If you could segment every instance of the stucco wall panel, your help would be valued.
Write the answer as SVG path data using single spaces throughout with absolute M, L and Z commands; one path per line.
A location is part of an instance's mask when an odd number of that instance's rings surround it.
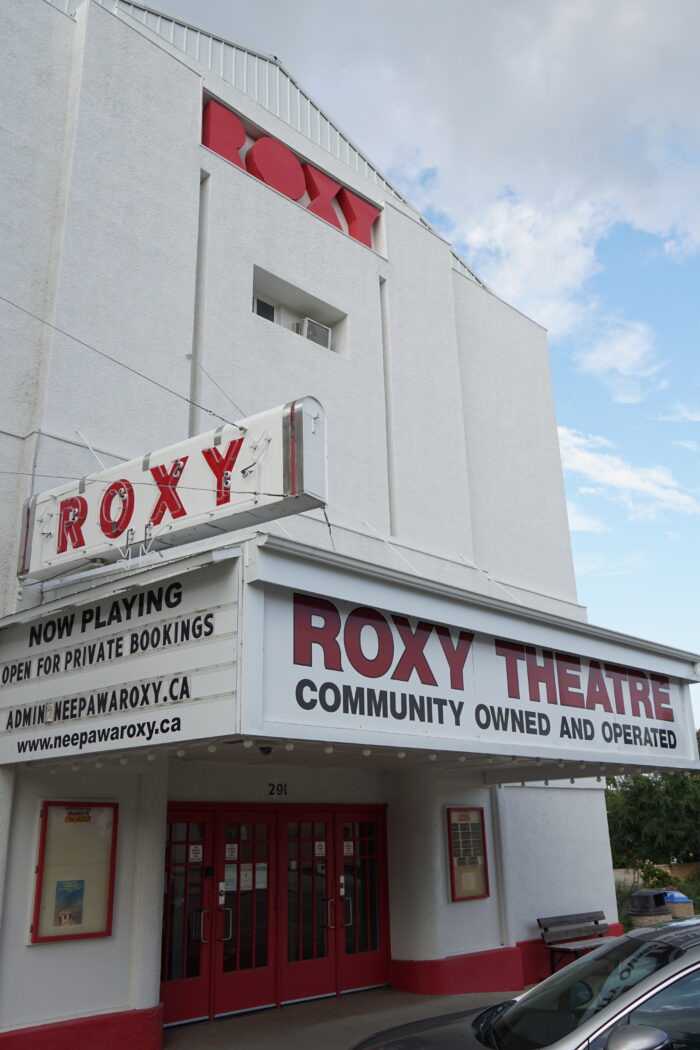
M 470 495 L 467 484 L 466 453 L 461 425 L 462 413 L 457 345 L 451 285 L 451 250 L 445 242 L 388 204 L 384 216 L 389 264 L 386 281 L 389 342 L 387 350 L 391 360 L 391 399 L 394 428 L 395 470 L 394 474 L 396 517 L 394 533 L 402 540 L 471 557 L 472 545 L 469 517 Z
M 83 770 L 80 780 L 66 767 L 52 777 L 47 771 L 22 771 L 16 778 L 11 832 L 13 843 L 8 862 L 6 907 L 0 949 L 0 1030 L 50 1020 L 64 1020 L 94 1011 L 105 1011 L 157 1005 L 159 994 L 159 947 L 153 931 L 160 921 L 160 909 L 156 913 L 135 882 L 138 861 L 140 882 L 162 886 L 162 849 L 165 815 L 163 790 L 161 807 L 139 805 L 139 777 L 132 773 Z M 34 890 L 33 877 L 37 854 L 40 809 L 43 799 L 116 801 L 120 804 L 113 933 L 110 937 L 29 945 L 28 941 Z M 143 848 L 136 844 L 151 836 L 158 856 L 158 867 L 154 871 Z M 166 776 L 164 764 L 159 771 L 149 769 L 147 775 L 155 783 Z M 132 966 L 139 972 L 138 989 L 132 985 Z
M 468 466 L 476 564 L 503 582 L 510 582 L 575 602 L 576 594 L 547 351 L 545 330 L 472 282 L 456 274 L 453 278 L 460 353 L 466 446 L 472 451 Z
M 617 912 L 603 788 L 585 787 L 583 782 L 579 787 L 554 787 L 502 788 L 499 792 L 499 807 L 504 848 L 503 874 L 508 910 L 509 935 L 512 942 L 539 937 L 536 919 L 541 916 L 603 910 L 609 922 L 616 922 Z
M 433 769 L 426 773 L 413 771 L 392 774 L 388 828 L 392 958 L 399 960 L 431 960 L 499 947 L 498 885 L 495 879 L 496 861 L 489 791 L 463 775 L 438 776 Z M 490 896 L 482 899 L 450 902 L 445 806 L 476 806 L 483 807 L 488 859 L 492 868 Z
M 209 221 L 205 267 L 206 320 L 200 363 L 246 415 L 308 393 L 320 399 L 327 415 L 329 518 L 359 525 L 365 517 L 380 531 L 388 531 L 388 513 L 383 375 L 380 347 L 379 257 L 330 225 L 223 160 L 203 151 L 209 170 Z M 344 346 L 340 351 L 322 349 L 291 330 L 257 316 L 252 310 L 253 272 L 255 265 L 346 314 Z M 205 401 L 230 416 L 233 407 L 205 376 L 202 381 Z
M 186 356 L 191 348 L 199 184 L 198 149 L 200 84 L 197 76 L 180 63 L 174 63 L 150 41 L 97 4 L 86 4 L 78 11 L 78 19 L 86 21 L 80 97 L 74 128 L 70 191 L 67 198 L 54 323 L 66 333 L 53 339 L 45 418 L 46 427 L 57 432 L 74 422 L 90 439 L 121 450 L 128 434 L 131 455 L 181 439 L 187 434 L 188 405 L 135 375 L 140 371 L 188 397 L 190 366 Z M 69 337 L 87 344 L 129 366 L 130 372 Z

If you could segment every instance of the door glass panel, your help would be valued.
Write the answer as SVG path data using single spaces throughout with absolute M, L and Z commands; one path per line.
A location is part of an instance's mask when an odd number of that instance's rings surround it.
M 168 824 L 166 850 L 166 866 L 164 886 L 164 929 L 162 951 L 162 981 L 169 981 L 199 976 L 201 961 L 201 936 L 209 920 L 202 906 L 203 852 L 204 824 L 177 822 Z M 198 840 L 197 849 L 190 851 L 192 837 Z
M 221 912 L 221 930 L 219 934 L 223 943 L 223 970 L 227 973 L 265 967 L 268 963 L 269 910 L 268 889 L 268 826 L 265 822 L 227 824 L 224 833 L 224 902 Z
M 328 892 L 327 849 L 327 825 L 325 821 L 317 822 L 304 821 L 300 823 L 289 823 L 287 831 L 287 883 L 288 905 L 287 938 L 287 961 L 293 962 L 327 957 Z
M 195 977 L 199 975 L 201 942 L 199 941 L 202 922 L 201 906 L 202 902 L 202 867 L 190 866 L 188 871 L 187 888 L 187 914 L 189 918 L 190 928 L 192 934 L 187 940 L 185 977 Z M 193 931 L 191 925 L 195 926 Z
M 343 871 L 345 879 L 345 898 L 343 904 L 343 922 L 345 930 L 345 950 L 348 955 L 378 950 L 380 946 L 379 929 L 379 888 L 377 858 L 377 826 L 375 821 L 344 823 L 343 830 Z
M 185 941 L 185 867 L 171 867 L 166 880 L 165 918 L 165 927 L 168 933 L 167 942 L 164 937 L 163 980 L 177 980 L 183 976 L 183 948 Z

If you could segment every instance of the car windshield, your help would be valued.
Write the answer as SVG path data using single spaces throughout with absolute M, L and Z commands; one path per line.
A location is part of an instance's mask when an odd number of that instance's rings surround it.
M 682 946 L 662 940 L 629 938 L 625 937 L 614 941 L 609 948 L 603 948 L 580 958 L 533 989 L 493 1018 L 487 1018 L 485 1024 L 475 1023 L 475 1032 L 480 1041 L 493 1050 L 538 1050 L 560 1040 L 642 980 L 683 954 Z

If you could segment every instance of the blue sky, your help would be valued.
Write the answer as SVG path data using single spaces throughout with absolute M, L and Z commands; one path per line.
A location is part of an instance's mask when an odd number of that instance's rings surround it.
M 698 652 L 700 481 L 700 121 L 699 4 L 694 0 L 528 0 L 432 0 L 429 8 L 418 0 L 355 0 L 351 8 L 318 0 L 234 2 L 227 0 L 164 0 L 163 9 L 247 46 L 273 54 L 447 237 L 492 290 L 547 327 L 580 598 L 594 623 Z

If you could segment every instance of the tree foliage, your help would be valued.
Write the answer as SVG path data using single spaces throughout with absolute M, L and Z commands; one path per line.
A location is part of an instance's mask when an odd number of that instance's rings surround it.
M 700 860 L 700 771 L 680 770 L 627 775 L 608 779 L 606 798 L 610 836 L 614 866 L 636 868 L 645 860 L 658 864 L 678 863 Z

